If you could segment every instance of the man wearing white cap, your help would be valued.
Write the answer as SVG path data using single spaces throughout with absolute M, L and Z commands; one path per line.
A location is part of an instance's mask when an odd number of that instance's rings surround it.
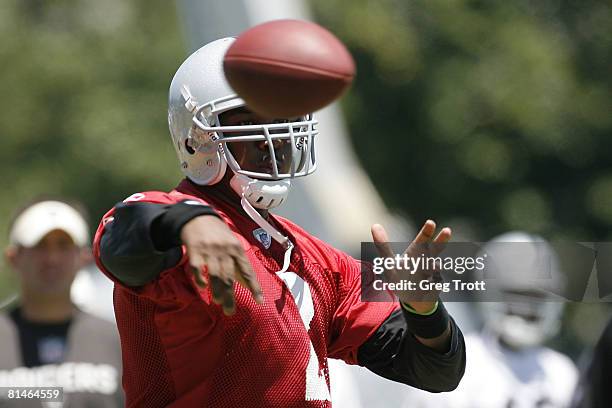
M 91 260 L 89 231 L 85 218 L 72 206 L 62 201 L 49 200 L 36 202 L 22 209 L 13 220 L 5 255 L 8 264 L 17 274 L 20 290 L 20 295 L 16 305 L 0 315 L 0 387 L 63 387 L 63 407 L 117 407 L 122 405 L 120 347 L 116 328 L 113 324 L 83 312 L 76 308 L 71 300 L 70 289 L 77 272 Z M 20 406 L 41 406 L 41 402 L 32 399 L 19 401 Z M 5 397 L 0 396 L 0 407 L 11 406 L 11 402 Z

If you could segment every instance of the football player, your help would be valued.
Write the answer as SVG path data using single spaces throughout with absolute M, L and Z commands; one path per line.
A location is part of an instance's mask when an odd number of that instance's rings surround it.
M 316 168 L 315 142 L 317 131 L 312 115 L 271 120 L 256 116 L 228 86 L 223 73 L 222 58 L 234 39 L 226 38 L 209 43 L 188 57 L 172 79 L 169 98 L 169 128 L 185 179 L 170 193 L 154 191 L 134 194 L 104 215 L 95 237 L 94 252 L 99 266 L 115 283 L 115 309 L 123 350 L 125 388 L 128 406 L 219 407 L 330 407 L 327 358 L 335 358 L 367 367 L 385 377 L 431 391 L 447 391 L 456 387 L 463 373 L 465 358 L 462 334 L 436 296 L 419 302 L 401 302 L 389 294 L 386 302 L 361 302 L 360 263 L 316 238 L 289 221 L 268 212 L 285 201 L 292 178 L 311 174 Z M 414 241 L 444 243 L 450 239 L 450 229 L 444 228 L 436 235 L 433 221 L 427 222 Z M 377 224 L 371 231 L 382 252 L 388 253 L 386 231 Z

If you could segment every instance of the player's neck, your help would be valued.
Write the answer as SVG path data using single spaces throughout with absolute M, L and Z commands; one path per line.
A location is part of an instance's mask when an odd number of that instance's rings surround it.
M 230 182 L 234 174 L 228 170 L 220 182 L 212 186 L 206 188 L 214 191 L 214 195 L 218 198 L 224 201 L 230 203 L 234 207 L 240 211 L 243 211 L 241 204 L 241 197 L 234 190 L 231 186 Z M 256 209 L 258 212 L 264 219 L 269 220 L 269 211 L 265 209 Z M 199 187 L 194 183 L 190 181 L 197 189 Z
M 72 317 L 76 308 L 71 301 L 69 294 L 34 294 L 23 291 L 21 295 L 20 304 L 22 316 L 29 321 L 45 323 L 50 323 L 66 321 Z

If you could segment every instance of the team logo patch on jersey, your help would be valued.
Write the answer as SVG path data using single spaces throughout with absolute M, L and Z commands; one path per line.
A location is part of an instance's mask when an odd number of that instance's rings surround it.
M 253 233 L 254 237 L 266 248 L 264 249 L 269 249 L 271 245 L 272 240 L 270 235 L 262 228 L 259 228 L 253 231 Z

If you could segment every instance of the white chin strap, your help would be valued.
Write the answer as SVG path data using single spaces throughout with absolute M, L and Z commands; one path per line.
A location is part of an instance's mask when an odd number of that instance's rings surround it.
M 258 180 L 239 174 L 234 174 L 230 182 L 232 189 L 241 196 L 241 205 L 250 218 L 262 228 L 285 249 L 285 253 L 282 270 L 277 272 L 286 272 L 289 266 L 291 254 L 293 247 L 293 243 L 287 237 L 283 235 L 266 220 L 259 213 L 255 208 L 264 209 L 271 209 L 283 203 L 288 195 L 290 187 L 290 180 L 285 179 L 270 181 Z

